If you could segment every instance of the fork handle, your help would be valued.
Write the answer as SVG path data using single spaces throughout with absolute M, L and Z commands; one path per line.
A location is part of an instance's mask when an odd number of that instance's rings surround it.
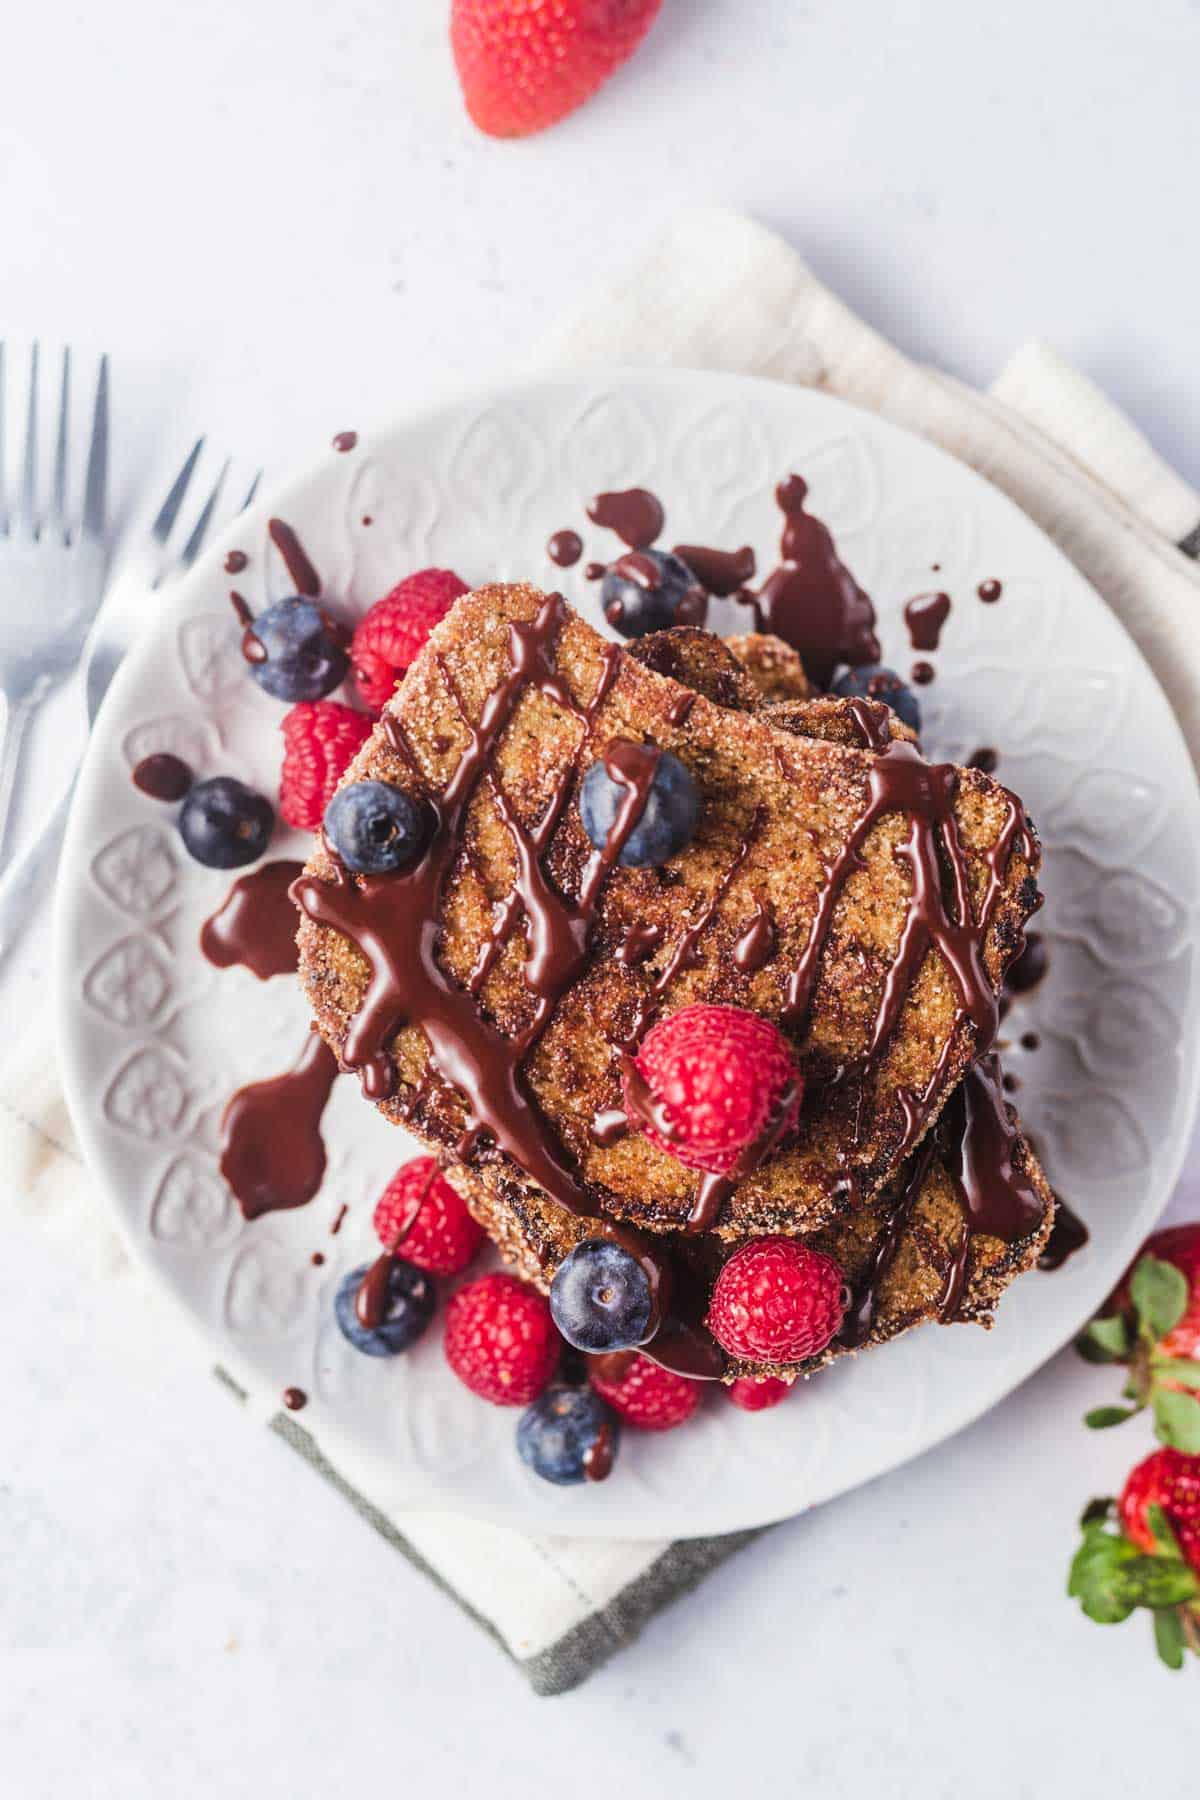
M 9 817 L 24 735 L 34 707 L 29 699 L 16 702 L 6 699 L 5 726 L 2 749 L 0 753 L 0 867 L 3 867 L 3 855 Z
M 78 776 L 77 768 L 49 819 L 0 880 L 0 961 L 7 955 L 35 910 L 34 901 L 56 866 L 64 835 Z

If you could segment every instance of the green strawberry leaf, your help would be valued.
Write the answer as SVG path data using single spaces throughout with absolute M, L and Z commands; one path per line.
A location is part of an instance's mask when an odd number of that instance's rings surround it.
M 1120 1424 L 1132 1417 L 1141 1409 L 1137 1407 L 1124 1408 L 1115 1406 L 1104 1406 L 1090 1410 L 1084 1417 L 1084 1424 L 1091 1429 L 1106 1429 Z
M 1131 1283 L 1131 1296 L 1141 1330 L 1155 1342 L 1167 1335 L 1181 1319 L 1187 1307 L 1189 1295 L 1188 1283 L 1182 1272 L 1169 1263 L 1148 1255 L 1142 1257 L 1135 1268 Z
M 1177 1558 L 1137 1555 L 1136 1559 L 1124 1565 L 1120 1570 L 1117 1583 L 1120 1594 L 1132 1604 L 1154 1608 L 1184 1604 L 1200 1596 L 1200 1581 L 1188 1566 Z
M 1200 1401 L 1190 1395 L 1160 1388 L 1155 1394 L 1153 1404 L 1156 1434 L 1161 1442 L 1188 1454 L 1200 1455 Z
M 1200 1361 L 1164 1358 L 1160 1359 L 1155 1358 L 1152 1365 L 1155 1377 L 1161 1380 L 1168 1380 L 1186 1388 L 1200 1389 Z
M 1177 1537 L 1162 1506 L 1152 1502 L 1147 1508 L 1147 1522 L 1155 1542 L 1159 1549 L 1169 1556 L 1182 1560 L 1182 1554 Z
M 1076 1348 L 1084 1359 L 1090 1362 L 1105 1363 L 1123 1360 L 1131 1353 L 1133 1339 L 1126 1318 L 1118 1314 L 1111 1317 L 1093 1320 L 1076 1341 Z
M 1137 1554 L 1133 1547 L 1104 1529 L 1101 1524 L 1090 1524 L 1084 1528 L 1084 1540 L 1074 1557 L 1070 1567 L 1067 1590 L 1069 1596 L 1078 1599 L 1085 1614 L 1096 1623 L 1119 1623 L 1130 1615 L 1136 1603 L 1121 1591 L 1121 1566 Z
M 1154 1612 L 1154 1629 L 1156 1649 L 1160 1659 L 1170 1670 L 1182 1670 L 1186 1645 L 1183 1628 L 1177 1611 L 1173 1608 L 1162 1608 Z

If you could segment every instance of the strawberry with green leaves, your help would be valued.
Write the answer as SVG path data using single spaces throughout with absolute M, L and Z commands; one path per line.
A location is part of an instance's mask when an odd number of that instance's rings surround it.
M 1152 1612 L 1158 1657 L 1171 1669 L 1181 1669 L 1188 1650 L 1200 1656 L 1200 1458 L 1169 1448 L 1151 1454 L 1130 1473 L 1119 1500 L 1092 1501 L 1082 1516 L 1083 1540 L 1071 1564 L 1067 1593 L 1078 1600 L 1085 1614 L 1099 1624 L 1121 1623 L 1140 1607 Z
M 1092 1321 L 1076 1343 L 1081 1354 L 1091 1362 L 1124 1364 L 1128 1372 L 1124 1392 L 1128 1405 L 1099 1407 L 1086 1416 L 1086 1424 L 1097 1429 L 1120 1424 L 1148 1406 L 1152 1411 L 1157 1436 L 1164 1445 L 1191 1455 L 1200 1455 L 1200 1223 L 1165 1230 L 1153 1236 L 1099 1318 Z

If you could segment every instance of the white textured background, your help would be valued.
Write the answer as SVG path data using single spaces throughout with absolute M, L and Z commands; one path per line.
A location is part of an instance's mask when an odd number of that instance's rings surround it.
M 525 145 L 482 141 L 462 115 L 444 47 L 445 0 L 357 0 L 316 8 L 289 1 L 7 0 L 0 58 L 0 332 L 114 352 L 120 496 L 128 503 L 194 428 L 281 472 L 344 428 L 504 370 L 560 308 L 686 201 L 725 200 L 785 229 L 849 301 L 909 351 L 984 383 L 1022 337 L 1043 334 L 1109 389 L 1192 480 L 1200 482 L 1200 361 L 1195 347 L 1198 5 L 1181 0 L 1119 10 L 1071 0 L 983 9 L 954 0 L 672 0 L 636 62 L 575 120 Z M 1150 1447 L 1143 1433 L 1090 1438 L 1076 1421 L 1112 1384 L 1066 1356 L 972 1431 L 889 1480 L 777 1532 L 708 1582 L 575 1697 L 535 1703 L 489 1644 L 268 1437 L 249 1429 L 182 1340 L 152 1343 L 134 1368 L 117 1351 L 105 1304 L 39 1241 L 12 1232 L 0 1246 L 0 1790 L 21 1800 L 311 1796 L 371 1786 L 518 1796 L 568 1788 L 820 1795 L 1083 1796 L 1134 1776 L 1144 1791 L 1189 1772 L 1200 1668 L 1174 1678 L 1155 1667 L 1145 1620 L 1106 1632 L 1085 1623 L 1061 1595 L 1077 1509 Z M 10 1037 L 49 991 L 37 932 L 0 982 L 0 1015 Z M 39 742 L 27 826 L 71 747 L 69 715 Z M 1200 1159 L 1194 1154 L 1178 1214 L 1200 1214 Z

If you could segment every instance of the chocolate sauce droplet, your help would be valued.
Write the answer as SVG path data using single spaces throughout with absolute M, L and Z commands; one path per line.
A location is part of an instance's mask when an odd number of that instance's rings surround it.
M 941 632 L 951 611 L 951 601 L 949 595 L 943 592 L 915 596 L 905 604 L 904 614 L 913 650 L 932 652 L 938 650 Z
M 347 453 L 353 450 L 358 442 L 357 432 L 348 430 L 339 432 L 332 438 L 332 447 L 340 453 Z
M 183 799 L 191 788 L 194 779 L 192 770 L 180 757 L 168 752 L 159 752 L 151 754 L 140 760 L 131 772 L 132 784 L 149 797 L 167 803 L 176 802 Z
M 634 550 L 646 549 L 654 543 L 663 529 L 664 513 L 661 503 L 654 494 L 643 488 L 633 488 L 628 490 L 601 493 L 587 506 L 588 518 L 599 526 L 611 530 Z
M 301 1410 L 307 1405 L 308 1397 L 304 1390 L 294 1386 L 289 1386 L 283 1392 L 282 1398 L 284 1406 L 290 1411 L 295 1412 Z
M 1032 931 L 1026 934 L 1024 945 L 1020 953 L 1009 966 L 1004 977 L 1004 990 L 1011 997 L 1017 997 L 1031 992 L 1044 978 L 1048 969 L 1049 957 L 1044 938 L 1040 933 Z
M 583 542 L 578 533 L 570 529 L 564 529 L 554 533 L 550 538 L 547 545 L 547 553 L 551 561 L 557 566 L 563 568 L 571 567 L 578 562 L 582 554 Z
M 284 859 L 265 863 L 234 882 L 220 908 L 201 926 L 200 948 L 208 961 L 221 969 L 241 964 L 262 980 L 298 970 L 296 937 L 300 916 L 289 889 L 303 872 L 304 864 Z
M 981 747 L 972 752 L 967 760 L 967 766 L 988 774 L 994 773 L 998 766 L 999 758 L 998 752 L 994 748 L 988 747 Z
M 584 1452 L 583 1466 L 586 1479 L 590 1482 L 599 1482 L 607 1479 L 613 1468 L 615 1452 L 615 1440 L 612 1426 L 606 1419 L 600 1426 L 594 1439 Z
M 235 574 L 242 572 L 248 565 L 249 558 L 244 551 L 235 548 L 228 553 L 223 564 L 226 573 Z
M 1001 597 L 1003 590 L 1001 581 L 994 579 L 987 579 L 979 584 L 977 591 L 979 599 L 986 603 L 994 603 Z
M 932 664 L 924 660 L 918 660 L 911 666 L 910 678 L 917 685 L 922 686 L 929 685 L 935 678 L 936 672 Z

